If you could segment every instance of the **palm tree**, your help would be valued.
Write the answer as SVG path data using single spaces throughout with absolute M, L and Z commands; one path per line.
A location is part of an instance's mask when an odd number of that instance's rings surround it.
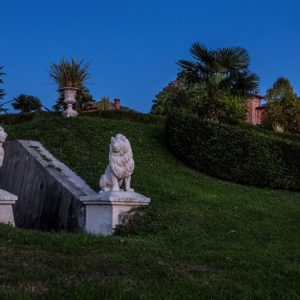
M 5 74 L 3 71 L 3 66 L 0 66 L 0 84 L 3 84 L 3 80 L 1 78 L 2 75 L 6 75 Z M 2 89 L 0 89 L 0 99 L 2 99 L 5 94 L 4 90 Z
M 239 47 L 234 47 L 211 50 L 199 43 L 194 43 L 190 49 L 193 59 L 192 61 L 184 60 L 180 60 L 178 63 L 181 68 L 180 76 L 189 83 L 196 83 L 196 82 L 205 84 L 208 91 L 210 106 L 210 118 L 214 120 L 218 119 L 217 110 L 220 94 L 223 92 L 227 92 L 233 95 L 238 95 L 246 98 L 256 90 L 259 80 L 257 75 L 249 71 L 250 58 L 246 49 Z
M 19 110 L 22 112 L 28 112 L 41 110 L 41 102 L 39 98 L 34 96 L 26 95 L 22 94 L 15 98 L 14 97 L 14 102 L 12 102 L 12 105 L 15 110 Z

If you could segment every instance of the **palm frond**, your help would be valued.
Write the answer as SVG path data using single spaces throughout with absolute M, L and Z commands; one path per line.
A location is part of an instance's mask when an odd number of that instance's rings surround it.
M 216 61 L 219 67 L 219 68 L 223 70 L 223 72 L 229 71 L 229 72 L 237 70 L 246 70 L 249 66 L 250 62 L 250 58 L 248 53 L 247 50 L 241 47 L 231 47 L 229 48 L 225 48 L 217 50 L 216 55 Z
M 78 62 L 73 58 L 69 61 L 63 58 L 62 58 L 59 64 L 51 63 L 50 68 L 50 76 L 60 87 L 65 87 L 69 86 L 78 88 L 82 89 L 84 83 L 89 79 L 89 75 L 88 70 L 89 72 L 90 65 L 82 60 Z
M 248 72 L 244 72 L 237 74 L 236 75 L 235 79 L 233 82 L 232 91 L 240 95 L 246 96 L 246 97 L 252 94 L 257 90 L 259 83 L 259 77 L 254 73 L 247 71 Z
M 211 66 L 214 60 L 214 51 L 209 50 L 208 48 L 201 44 L 197 42 L 193 44 L 190 50 L 190 52 L 195 60 L 207 66 Z

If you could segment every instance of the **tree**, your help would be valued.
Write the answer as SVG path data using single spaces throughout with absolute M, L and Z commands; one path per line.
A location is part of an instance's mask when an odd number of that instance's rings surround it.
M 272 88 L 268 89 L 265 97 L 268 103 L 266 107 L 266 111 L 262 123 L 263 126 L 270 129 L 276 124 L 280 125 L 286 130 L 292 132 L 300 133 L 300 100 L 294 91 L 292 86 L 288 79 L 281 77 L 273 84 Z
M 269 103 L 274 102 L 280 103 L 284 101 L 296 100 L 297 96 L 294 92 L 293 88 L 289 80 L 283 77 L 279 77 L 276 81 L 271 88 L 267 90 L 265 98 Z
M 3 71 L 3 66 L 0 66 L 0 84 L 3 84 L 3 79 L 2 81 L 1 76 L 5 75 L 5 73 Z M 0 99 L 2 99 L 4 97 L 5 93 L 3 89 L 0 89 Z
M 151 113 L 154 114 L 167 116 L 178 110 L 199 116 L 201 118 L 209 118 L 210 114 L 210 104 L 208 96 L 208 91 L 204 83 L 186 84 L 179 79 L 178 80 L 173 81 L 158 94 L 153 102 Z M 219 96 L 219 101 L 217 110 L 218 114 L 218 119 L 223 122 L 230 123 L 240 123 L 245 121 L 246 109 L 246 103 L 244 99 L 239 96 L 234 96 L 222 91 Z
M 15 98 L 13 100 L 12 105 L 15 110 L 19 110 L 22 112 L 29 112 L 34 111 L 41 110 L 41 102 L 39 98 L 34 96 L 26 95 L 22 94 Z
M 248 71 L 250 60 L 248 53 L 244 48 L 238 47 L 225 48 L 214 50 L 210 50 L 200 43 L 194 43 L 190 49 L 193 59 L 192 61 L 184 60 L 180 60 L 178 63 L 181 68 L 180 76 L 188 83 L 199 83 L 203 84 L 207 87 L 209 104 L 209 117 L 214 120 L 218 119 L 218 108 L 221 96 L 224 92 L 234 96 L 237 96 L 246 98 L 252 94 L 257 88 L 259 79 L 257 75 Z
M 162 115 L 167 115 L 172 112 L 173 108 L 174 110 L 175 103 L 179 103 L 176 101 L 184 91 L 183 83 L 179 80 L 175 80 L 171 82 L 164 88 L 164 89 L 155 96 L 155 100 L 152 101 L 153 105 L 151 110 L 151 114 Z

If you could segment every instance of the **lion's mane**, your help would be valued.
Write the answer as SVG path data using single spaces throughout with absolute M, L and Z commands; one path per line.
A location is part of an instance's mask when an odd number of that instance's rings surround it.
M 132 151 L 131 146 L 128 140 L 124 135 L 120 134 L 116 135 L 112 140 L 110 145 L 109 158 L 109 163 L 112 173 L 119 179 L 123 179 L 129 177 L 133 173 L 134 167 L 134 163 Z M 118 151 L 113 151 L 113 149 L 118 149 Z

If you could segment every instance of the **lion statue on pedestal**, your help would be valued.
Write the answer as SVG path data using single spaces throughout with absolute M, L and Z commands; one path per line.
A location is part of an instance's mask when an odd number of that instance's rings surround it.
M 120 191 L 120 187 L 121 187 L 124 181 L 125 184 L 125 190 L 128 192 L 133 192 L 134 190 L 130 187 L 131 181 L 131 176 L 133 172 L 134 168 L 134 163 L 132 151 L 131 146 L 128 140 L 125 136 L 121 134 L 117 134 L 116 136 L 111 138 L 111 142 L 109 148 L 109 164 L 106 169 L 104 174 L 101 176 L 99 184 L 101 189 L 100 192 L 115 191 Z
M 0 167 L 2 167 L 4 158 L 4 152 L 3 145 L 7 137 L 7 135 L 2 127 L 0 127 Z

